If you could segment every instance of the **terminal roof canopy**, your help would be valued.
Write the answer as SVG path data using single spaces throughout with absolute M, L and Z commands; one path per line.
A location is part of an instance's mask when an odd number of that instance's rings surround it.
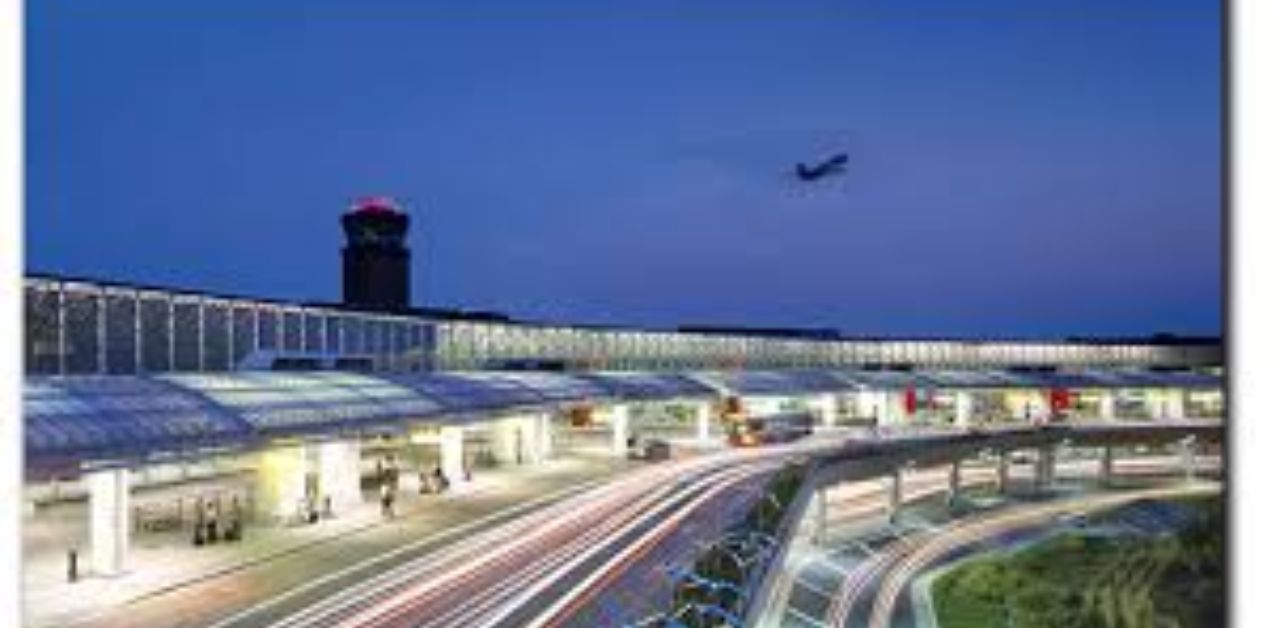
M 546 409 L 582 402 L 658 401 L 731 395 L 750 396 L 797 396 L 863 390 L 899 390 L 909 388 L 1213 388 L 1222 385 L 1218 376 L 1184 372 L 1136 371 L 1026 372 L 1004 371 L 832 371 L 799 369 L 771 371 L 704 371 L 693 373 L 482 371 L 387 374 L 264 371 L 111 376 L 32 376 L 24 379 L 25 443 L 28 469 L 37 472 L 72 472 L 87 464 L 127 463 L 225 449 L 253 447 L 276 438 L 324 438 L 343 433 L 382 433 L 402 430 L 411 422 L 424 420 L 469 421 L 497 412 Z

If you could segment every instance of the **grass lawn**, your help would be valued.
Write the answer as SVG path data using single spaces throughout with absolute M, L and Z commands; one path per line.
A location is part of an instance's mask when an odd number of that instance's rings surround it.
M 1065 627 L 1092 628 L 1182 628 L 1222 626 L 1224 617 L 1223 563 L 1224 549 L 1220 498 L 1180 501 L 1197 512 L 1193 522 L 1176 533 L 1157 537 L 1101 537 L 1066 534 L 1017 552 L 977 559 L 950 571 L 935 581 L 932 590 L 939 625 L 943 628 L 986 628 L 1006 626 L 1045 628 Z

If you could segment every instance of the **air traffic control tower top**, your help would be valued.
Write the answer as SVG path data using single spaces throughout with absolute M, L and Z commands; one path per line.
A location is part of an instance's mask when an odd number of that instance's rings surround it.
M 367 198 L 359 201 L 341 218 L 347 241 L 343 251 L 343 303 L 353 308 L 382 311 L 403 311 L 409 307 L 410 291 L 410 252 L 406 244 L 410 218 L 393 200 L 385 198 Z

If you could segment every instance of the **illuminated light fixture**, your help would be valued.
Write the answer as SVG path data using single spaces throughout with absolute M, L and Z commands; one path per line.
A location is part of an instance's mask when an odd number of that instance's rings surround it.
M 393 198 L 382 196 L 371 196 L 358 199 L 352 206 L 351 211 L 364 214 L 399 214 L 404 212 Z

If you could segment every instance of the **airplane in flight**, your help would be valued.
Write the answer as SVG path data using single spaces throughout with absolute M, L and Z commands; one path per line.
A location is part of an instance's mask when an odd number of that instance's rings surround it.
M 803 163 L 797 163 L 795 171 L 798 178 L 804 181 L 813 181 L 831 175 L 843 173 L 848 161 L 848 156 L 844 153 L 840 153 L 812 167 L 810 167 Z

